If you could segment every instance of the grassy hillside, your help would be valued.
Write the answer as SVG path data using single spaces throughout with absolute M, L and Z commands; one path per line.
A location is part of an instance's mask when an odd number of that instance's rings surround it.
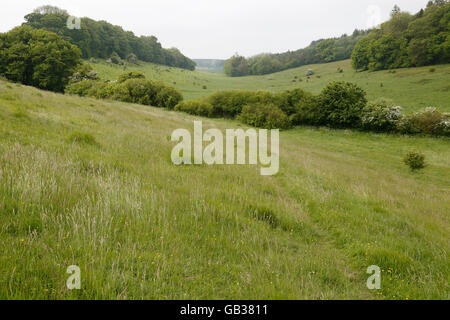
M 252 76 L 237 78 L 227 77 L 223 74 L 216 74 L 207 72 L 191 71 L 143 63 L 139 66 L 127 68 L 127 71 L 139 71 L 144 73 L 148 78 L 160 80 L 174 86 L 182 91 L 185 99 L 193 99 L 202 97 L 221 90 L 268 90 L 277 92 L 300 87 L 314 93 L 318 93 L 332 80 L 342 80 L 355 82 L 367 91 L 369 99 L 373 100 L 382 97 L 392 99 L 395 103 L 404 107 L 406 112 L 413 112 L 428 106 L 433 106 L 443 111 L 450 112 L 450 88 L 449 84 L 450 72 L 450 65 L 404 69 L 399 69 L 392 71 L 364 72 L 355 72 L 350 65 L 350 60 L 332 63 L 306 66 L 277 73 L 263 76 Z M 124 71 L 122 67 L 116 66 L 109 66 L 104 63 L 93 64 L 94 69 L 99 72 L 101 77 L 105 79 L 114 80 Z M 315 73 L 308 81 L 305 73 L 311 68 Z M 337 73 L 338 68 L 344 69 L 344 73 Z M 429 72 L 432 67 L 435 72 Z
M 252 166 L 174 166 L 169 159 L 174 144 L 167 139 L 175 128 L 192 128 L 194 117 L 148 107 L 60 95 L 0 81 L 0 252 L 0 299 L 16 298 L 178 299 L 183 298 L 310 299 L 383 299 L 450 298 L 449 278 L 450 140 L 425 137 L 406 137 L 323 129 L 301 128 L 280 133 L 280 174 L 270 177 L 259 176 L 259 168 Z M 229 79 L 218 75 L 160 70 L 162 76 L 171 77 L 192 96 L 204 94 L 190 84 L 194 76 L 205 82 L 209 92 L 226 84 L 239 88 L 239 84 L 264 83 L 284 86 L 296 71 L 259 78 Z M 447 65 L 435 72 L 403 70 L 394 75 L 380 73 L 379 77 L 401 80 L 408 93 L 407 83 L 430 78 L 435 83 L 449 71 Z M 420 150 L 427 156 L 428 168 L 412 174 L 402 162 L 402 155 L 409 150 Z M 65 286 L 67 278 L 66 267 L 75 264 L 81 267 L 82 290 L 68 291 Z M 366 268 L 378 264 L 383 270 L 381 291 L 368 291 Z M 236 121 L 203 119 L 205 127 L 235 128 L 241 125 Z M 114 78 L 114 69 L 98 65 L 97 69 Z M 318 75 L 336 68 L 317 65 Z M 319 91 L 319 79 L 314 78 L 309 88 Z M 344 75 L 333 74 L 328 77 L 349 77 L 350 70 L 346 68 Z M 150 75 L 154 67 L 146 65 L 146 72 Z M 430 93 L 425 99 L 437 99 Z

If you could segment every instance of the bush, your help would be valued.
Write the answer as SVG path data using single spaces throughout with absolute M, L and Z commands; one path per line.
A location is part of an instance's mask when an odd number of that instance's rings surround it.
M 120 101 L 164 108 L 173 109 L 183 98 L 180 92 L 174 88 L 165 85 L 164 83 L 147 80 L 139 77 L 135 78 L 131 78 L 122 82 L 113 82 L 107 83 L 99 81 L 92 81 L 86 80 L 72 84 L 66 89 L 66 93 L 75 94 L 82 96 L 91 96 L 100 99 L 111 99 Z
M 128 62 L 132 64 L 136 64 L 138 63 L 138 59 L 136 55 L 134 53 L 130 53 L 127 57 L 126 59 L 127 61 Z
M 215 116 L 220 116 L 228 118 L 234 118 L 241 113 L 242 110 L 245 105 L 258 103 L 262 104 L 275 103 L 276 99 L 275 95 L 268 92 L 262 91 L 257 92 L 245 91 L 222 91 L 213 94 L 207 98 L 207 102 L 211 104 L 213 108 Z
M 77 69 L 70 79 L 71 84 L 72 83 L 76 82 L 80 82 L 84 80 L 99 80 L 99 77 L 97 72 L 95 72 L 89 64 L 83 63 Z
M 109 60 L 111 63 L 116 64 L 123 64 L 123 62 L 120 56 L 115 52 L 113 52 L 110 57 Z
M 86 80 L 81 80 L 83 81 L 75 82 L 71 83 L 70 85 L 66 87 L 65 92 L 69 94 L 75 94 L 81 96 L 88 96 L 91 94 L 88 94 L 95 84 L 95 82 L 94 81 Z
M 433 135 L 450 135 L 450 118 L 448 114 L 444 114 L 440 112 L 434 108 L 429 107 L 424 110 L 414 113 L 408 120 L 406 123 L 407 126 L 404 125 L 409 132 L 407 133 L 421 133 Z
M 14 29 L 7 33 L 0 34 L 0 73 L 10 80 L 42 89 L 59 92 L 63 92 L 70 78 L 81 63 L 81 51 L 75 46 L 61 38 L 55 33 L 42 30 L 36 30 L 26 26 L 21 26 Z
M 412 171 L 421 169 L 425 167 L 425 156 L 422 154 L 415 152 L 408 152 L 404 157 L 404 163 L 410 167 Z
M 118 81 L 120 83 L 122 83 L 130 79 L 144 79 L 146 78 L 145 75 L 139 72 L 129 72 L 124 74 L 123 74 L 119 76 Z
M 212 105 L 202 100 L 190 100 L 192 101 L 182 102 L 175 106 L 175 110 L 178 111 L 185 112 L 189 114 L 202 116 L 209 117 L 214 117 Z
M 320 101 L 320 108 L 327 125 L 335 127 L 350 128 L 358 127 L 360 123 L 361 113 L 367 102 L 365 91 L 353 83 L 345 82 L 332 82 L 323 89 L 319 97 Z
M 300 103 L 296 104 L 296 113 L 290 116 L 290 119 L 293 125 L 312 125 L 316 126 L 324 124 L 324 117 L 319 106 L 318 98 L 312 95 L 305 99 Z
M 158 92 L 156 96 L 156 106 L 169 109 L 170 110 L 174 109 L 174 108 L 179 102 L 183 100 L 183 96 L 176 88 L 166 86 L 160 82 Z
M 293 115 L 293 114 L 297 113 L 301 105 L 310 104 L 313 97 L 313 95 L 303 90 L 298 88 L 290 91 L 286 91 L 275 96 L 271 99 L 270 103 L 274 103 L 278 105 L 281 110 L 289 116 Z
M 239 117 L 241 121 L 249 125 L 269 129 L 286 129 L 291 127 L 290 121 L 287 115 L 280 109 L 274 105 L 255 104 L 251 105 L 248 105 L 243 108 L 242 112 Z
M 363 109 L 361 119 L 361 125 L 363 130 L 373 131 L 378 132 L 393 132 L 397 131 L 399 124 L 404 118 L 401 107 L 397 106 L 388 106 L 387 102 L 381 99 L 380 101 L 368 103 L 366 107 Z

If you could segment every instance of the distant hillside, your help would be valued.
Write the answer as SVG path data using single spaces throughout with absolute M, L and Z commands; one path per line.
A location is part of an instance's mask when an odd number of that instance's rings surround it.
M 431 73 L 430 67 L 412 68 L 406 68 L 393 71 L 363 72 L 356 72 L 351 66 L 351 60 L 346 60 L 331 63 L 308 65 L 265 76 L 237 77 L 228 77 L 223 73 L 190 71 L 147 63 L 143 63 L 139 66 L 131 65 L 127 68 L 127 71 L 143 72 L 148 79 L 157 79 L 175 87 L 182 92 L 185 100 L 199 99 L 219 91 L 228 90 L 267 90 L 275 93 L 298 88 L 317 94 L 331 81 L 347 81 L 356 83 L 366 91 L 370 102 L 381 97 L 391 100 L 397 105 L 402 107 L 407 114 L 432 106 L 446 112 L 450 112 L 450 87 L 448 79 L 450 72 L 450 64 L 433 66 Z M 107 64 L 101 61 L 90 64 L 103 80 L 116 80 L 124 71 L 120 66 Z M 315 74 L 308 78 L 306 74 L 310 68 Z
M 196 69 L 204 71 L 215 72 L 223 72 L 224 65 L 226 60 L 214 59 L 193 59 L 193 60 L 197 65 Z
M 123 59 L 134 60 L 138 59 L 147 62 L 193 70 L 195 69 L 195 62 L 185 56 L 177 48 L 164 49 L 155 36 L 145 36 L 137 37 L 132 32 L 123 30 L 122 27 L 113 25 L 105 21 L 96 21 L 89 18 L 82 18 L 81 21 L 80 29 L 71 29 L 67 27 L 68 19 L 70 15 L 67 11 L 51 6 L 44 6 L 37 9 L 33 12 L 25 16 L 25 24 L 37 29 L 43 29 L 54 32 L 66 40 L 78 46 L 82 52 L 83 58 L 87 59 L 92 57 L 106 59 L 112 56 L 116 56 L 115 53 Z
M 363 30 L 355 30 L 351 36 L 345 34 L 338 38 L 321 39 L 313 42 L 306 48 L 277 54 L 262 54 L 247 58 L 236 55 L 227 60 L 224 67 L 225 73 L 229 76 L 236 77 L 250 75 L 261 75 L 273 73 L 306 65 L 339 61 L 349 59 L 356 44 L 367 35 L 369 31 Z

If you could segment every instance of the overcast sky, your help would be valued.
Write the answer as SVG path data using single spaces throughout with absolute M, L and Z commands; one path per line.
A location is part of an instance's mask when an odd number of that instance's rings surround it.
M 249 56 L 264 52 L 281 52 L 303 48 L 316 39 L 338 36 L 344 33 L 352 33 L 355 28 L 362 29 L 388 19 L 392 8 L 396 3 L 403 10 L 415 13 L 426 6 L 427 0 L 242 0 L 89 0 L 1 0 L 0 11 L 0 32 L 6 32 L 24 21 L 23 17 L 37 7 L 46 4 L 54 5 L 67 10 L 70 14 L 80 17 L 88 17 L 98 20 L 104 20 L 132 31 L 137 35 L 155 35 L 165 47 L 176 47 L 191 58 L 227 58 L 237 52 L 242 55 Z

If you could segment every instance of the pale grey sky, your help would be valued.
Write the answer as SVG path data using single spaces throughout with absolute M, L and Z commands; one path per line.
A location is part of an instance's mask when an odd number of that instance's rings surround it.
M 126 30 L 132 31 L 137 35 L 155 35 L 164 47 L 176 47 L 191 58 L 227 58 L 237 52 L 242 55 L 248 56 L 264 52 L 281 52 L 302 48 L 308 45 L 311 41 L 353 32 L 354 28 L 363 29 L 379 20 L 386 21 L 392 8 L 396 3 L 403 10 L 414 13 L 425 7 L 429 0 L 247 0 L 93 0 L 2 0 L 0 7 L 0 32 L 6 32 L 24 21 L 23 17 L 37 7 L 47 4 L 54 5 L 67 10 L 74 16 L 83 17 L 87 16 L 96 20 L 105 20 L 113 24 L 122 26 Z

